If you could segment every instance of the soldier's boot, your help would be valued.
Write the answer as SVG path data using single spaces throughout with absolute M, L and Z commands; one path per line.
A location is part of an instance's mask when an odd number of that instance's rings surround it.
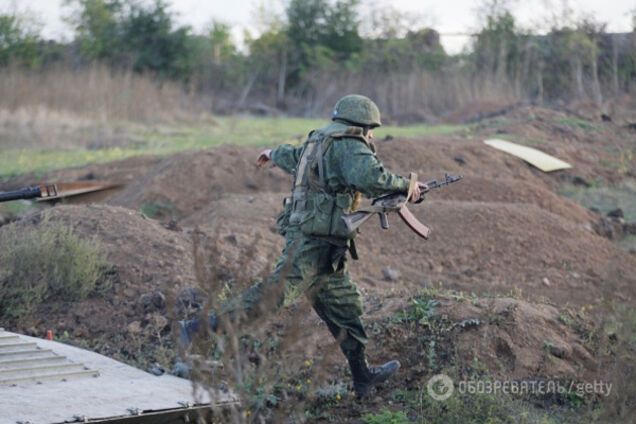
M 353 388 L 358 398 L 363 398 L 368 395 L 372 388 L 386 381 L 397 372 L 400 367 L 399 361 L 395 360 L 390 361 L 382 365 L 374 367 L 369 367 L 365 357 L 363 348 L 355 349 L 357 350 L 345 352 L 347 357 L 352 374 L 353 380 Z
M 179 345 L 184 350 L 188 349 L 196 335 L 203 331 L 203 327 L 205 321 L 199 318 L 196 318 L 191 320 L 185 320 L 179 321 Z M 208 314 L 207 322 L 209 331 L 216 333 L 218 329 L 218 318 L 214 312 Z

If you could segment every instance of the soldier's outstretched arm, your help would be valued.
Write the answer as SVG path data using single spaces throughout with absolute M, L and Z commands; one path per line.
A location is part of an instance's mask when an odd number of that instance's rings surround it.
M 335 150 L 334 153 L 338 159 L 340 174 L 345 185 L 363 193 L 366 197 L 371 198 L 394 192 L 404 193 L 408 192 L 409 180 L 393 173 L 386 169 L 383 165 L 375 156 L 369 147 L 361 141 L 356 139 L 344 138 L 334 143 Z
M 271 152 L 271 159 L 274 164 L 290 174 L 295 170 L 301 155 L 303 146 L 301 145 L 296 145 L 284 144 L 274 148 Z

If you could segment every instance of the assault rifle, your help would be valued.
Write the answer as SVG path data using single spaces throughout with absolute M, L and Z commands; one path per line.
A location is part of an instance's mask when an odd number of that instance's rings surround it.
M 43 201 L 47 200 L 54 201 L 64 198 L 73 196 L 77 196 L 118 187 L 120 185 L 106 182 L 90 181 L 50 184 L 42 184 L 28 187 L 12 191 L 0 192 L 0 202 L 22 199 L 35 199 L 39 201 Z
M 387 213 L 392 212 L 397 212 L 404 222 L 416 233 L 425 239 L 428 239 L 430 229 L 419 221 L 408 209 L 406 205 L 415 185 L 417 182 L 417 175 L 412 173 L 410 177 L 411 184 L 407 194 L 395 193 L 382 196 L 377 198 L 372 201 L 371 205 L 361 208 L 352 213 L 342 217 L 347 229 L 351 232 L 357 231 L 359 227 L 375 214 L 379 215 L 381 227 L 385 230 L 389 228 Z M 445 174 L 445 178 L 440 181 L 435 179 L 425 182 L 426 188 L 421 191 L 421 197 L 414 203 L 421 203 L 424 199 L 424 194 L 431 190 L 443 187 L 461 180 L 463 176 L 456 176 Z

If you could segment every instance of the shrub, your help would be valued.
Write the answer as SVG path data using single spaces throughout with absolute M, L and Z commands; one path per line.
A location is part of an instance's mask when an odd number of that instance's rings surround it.
M 106 262 L 95 243 L 82 239 L 69 228 L 52 226 L 25 229 L 13 224 L 5 227 L 0 235 L 0 317 L 11 318 L 20 318 L 30 313 L 41 303 L 54 300 L 77 301 L 85 298 L 99 287 L 106 268 Z

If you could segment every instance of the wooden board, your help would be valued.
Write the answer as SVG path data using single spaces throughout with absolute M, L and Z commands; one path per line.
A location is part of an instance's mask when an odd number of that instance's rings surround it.
M 516 144 L 508 141 L 497 139 L 486 139 L 484 143 L 499 150 L 506 152 L 523 160 L 534 166 L 544 172 L 550 172 L 558 170 L 567 169 L 572 167 L 570 164 L 536 149 Z

